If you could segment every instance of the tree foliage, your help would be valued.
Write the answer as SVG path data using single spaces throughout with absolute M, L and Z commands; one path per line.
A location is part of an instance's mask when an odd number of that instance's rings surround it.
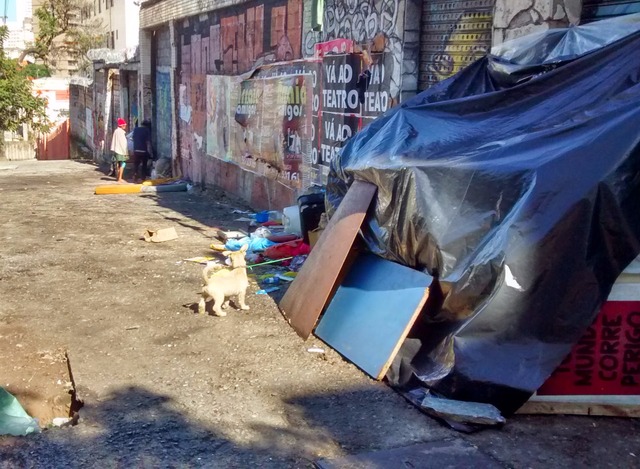
M 87 51 L 93 48 L 103 47 L 105 40 L 104 28 L 99 19 L 89 20 L 92 4 L 86 0 L 46 0 L 34 11 L 34 20 L 37 24 L 38 32 L 34 42 L 21 54 L 20 61 L 24 60 L 27 55 L 31 55 L 46 65 L 52 64 L 64 57 L 77 61 L 80 69 L 86 68 L 88 64 Z
M 0 131 L 15 131 L 23 124 L 29 124 L 32 129 L 38 131 L 45 131 L 49 125 L 46 114 L 46 101 L 34 95 L 31 81 L 24 75 L 19 67 L 18 62 L 7 57 L 4 51 L 4 42 L 8 36 L 7 26 L 0 26 Z
M 20 72 L 22 76 L 33 79 L 36 78 L 51 77 L 51 71 L 49 67 L 43 64 L 35 64 L 29 63 L 22 67 L 21 66 Z

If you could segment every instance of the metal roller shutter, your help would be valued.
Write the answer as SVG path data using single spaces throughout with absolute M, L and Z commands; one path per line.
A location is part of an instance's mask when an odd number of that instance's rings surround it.
M 471 0 L 467 1 L 437 0 L 423 0 L 423 6 L 420 63 L 420 78 L 419 83 L 420 89 L 425 89 L 442 80 L 452 75 L 486 53 L 490 49 L 492 33 L 492 16 L 495 0 Z
M 583 7 L 581 17 L 581 23 L 583 24 L 594 21 L 633 13 L 640 13 L 640 1 L 608 0 L 583 0 Z

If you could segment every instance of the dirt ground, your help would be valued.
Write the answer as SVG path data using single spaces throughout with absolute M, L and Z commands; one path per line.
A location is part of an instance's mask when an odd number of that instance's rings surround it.
M 419 467 L 464 466 L 525 467 L 640 467 L 640 421 L 631 419 L 555 416 L 513 416 L 504 427 L 468 435 L 454 432 L 417 410 L 384 384 L 374 382 L 314 337 L 303 343 L 282 317 L 272 297 L 254 294 L 259 287 L 252 283 L 248 297 L 249 311 L 231 310 L 226 318 L 194 314 L 202 267 L 182 259 L 212 254 L 208 248 L 217 227 L 246 228 L 231 211 L 248 207 L 218 191 L 95 196 L 96 185 L 113 183 L 93 164 L 77 162 L 28 162 L 0 162 L 0 385 L 17 395 L 29 410 L 44 421 L 68 410 L 69 380 L 63 353 L 67 351 L 78 392 L 84 403 L 77 426 L 54 428 L 26 437 L 0 437 L 0 467 L 311 467 L 320 459 L 330 460 L 360 453 L 431 443 L 439 445 L 420 462 Z M 155 245 L 140 239 L 145 229 L 175 227 L 180 239 Z M 400 462 L 379 467 L 418 467 Z M 326 354 L 310 353 L 309 347 L 322 347 Z

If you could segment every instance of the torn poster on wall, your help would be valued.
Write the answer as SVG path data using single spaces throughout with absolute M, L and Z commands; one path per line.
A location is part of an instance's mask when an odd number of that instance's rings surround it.
M 244 81 L 241 85 L 239 100 L 236 107 L 235 120 L 242 128 L 245 145 L 244 157 L 239 164 L 248 169 L 278 180 L 289 187 L 301 187 L 301 169 L 303 161 L 310 151 L 311 133 L 308 110 L 311 106 L 312 94 L 310 81 L 307 76 L 297 75 Z

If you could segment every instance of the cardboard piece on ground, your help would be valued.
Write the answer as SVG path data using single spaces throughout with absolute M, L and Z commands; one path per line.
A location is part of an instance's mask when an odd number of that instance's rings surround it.
M 178 238 L 175 228 L 171 227 L 157 230 L 146 230 L 143 236 L 144 236 L 145 241 L 157 243 L 169 241 Z
M 242 231 L 238 230 L 234 231 L 230 231 L 218 230 L 216 234 L 216 237 L 220 239 L 223 243 L 230 239 L 240 239 L 248 236 L 247 234 Z
M 370 254 L 359 256 L 337 291 L 316 329 L 314 334 L 376 380 L 382 379 L 419 314 L 425 305 L 433 278 L 421 272 Z
M 198 257 L 195 257 L 191 258 L 183 259 L 183 261 L 190 262 L 192 262 L 200 264 L 208 264 L 208 262 L 217 260 L 213 257 L 202 256 Z
M 324 230 L 319 228 L 308 232 L 310 247 L 313 249 L 317 243 L 317 242 L 319 238 L 322 234 Z
M 311 333 L 318 319 L 329 302 L 338 282 L 377 188 L 374 184 L 356 180 L 352 185 L 296 277 L 279 304 L 282 313 L 299 335 L 306 340 Z

